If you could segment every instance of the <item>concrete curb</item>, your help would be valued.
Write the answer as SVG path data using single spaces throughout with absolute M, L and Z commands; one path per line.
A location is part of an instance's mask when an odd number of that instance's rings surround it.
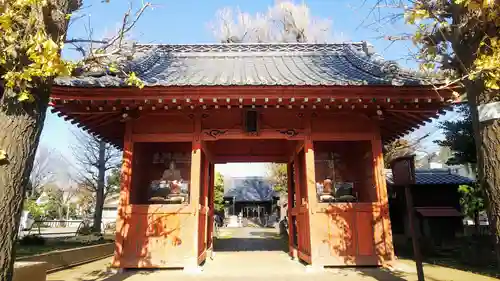
M 54 251 L 42 254 L 24 257 L 16 259 L 16 262 L 45 262 L 47 273 L 79 265 L 101 259 L 113 255 L 115 247 L 115 242 L 102 244 L 56 251 Z
M 24 281 L 28 280 L 33 281 L 46 281 L 46 268 L 47 266 L 45 262 L 28 262 L 22 261 L 24 262 L 15 262 L 14 266 L 13 281 Z

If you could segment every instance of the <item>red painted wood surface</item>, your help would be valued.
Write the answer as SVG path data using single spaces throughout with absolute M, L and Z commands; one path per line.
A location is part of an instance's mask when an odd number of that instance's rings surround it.
M 293 198 L 289 198 L 288 219 L 292 230 L 295 216 L 297 223 L 298 240 L 297 255 L 307 263 L 322 265 L 377 265 L 393 259 L 393 253 L 384 177 L 379 126 L 377 122 L 356 113 L 344 114 L 306 112 L 302 115 L 292 110 L 282 114 L 274 111 L 260 113 L 262 133 L 250 135 L 243 132 L 243 121 L 238 109 L 221 111 L 208 116 L 199 115 L 196 110 L 180 119 L 178 123 L 171 121 L 180 114 L 164 115 L 154 115 L 127 122 L 127 130 L 122 171 L 124 179 L 122 183 L 120 213 L 117 224 L 117 249 L 113 265 L 120 267 L 185 267 L 200 263 L 205 257 L 206 250 L 212 243 L 211 238 L 213 218 L 213 163 L 222 163 L 226 161 L 246 161 L 250 159 L 261 161 L 293 162 L 294 171 L 295 207 L 293 207 Z M 191 192 L 189 204 L 180 206 L 174 205 L 137 205 L 131 200 L 136 194 L 141 194 L 149 176 L 142 176 L 155 171 L 146 164 L 137 166 L 133 163 L 143 163 L 141 159 L 147 159 L 149 152 L 136 149 L 140 145 L 177 148 L 187 146 L 187 151 L 192 154 L 191 165 L 182 168 L 191 176 Z M 316 174 L 321 172 L 321 168 L 315 165 L 316 150 L 322 151 L 319 141 L 356 141 L 363 140 L 368 143 L 368 149 L 359 150 L 344 148 L 353 163 L 346 174 L 355 179 L 357 169 L 362 169 L 367 182 L 358 184 L 361 202 L 349 204 L 326 204 L 317 202 L 315 183 Z M 353 164 L 364 162 L 358 159 L 367 157 L 368 161 L 361 166 Z M 292 134 L 285 133 L 289 129 L 293 130 Z M 289 246 L 293 255 L 294 245 Z M 288 120 L 291 128 L 285 127 Z M 167 119 L 171 120 L 162 124 Z
M 207 221 L 209 212 L 208 199 L 208 179 L 209 175 L 208 166 L 208 160 L 202 151 L 201 163 L 200 186 L 199 208 L 198 227 L 198 263 L 200 264 L 204 259 L 206 255 L 207 245 Z
M 192 215 L 188 210 L 186 213 L 154 211 L 155 210 L 145 211 L 140 206 L 136 207 L 132 206 L 130 208 L 124 209 L 120 209 L 117 224 L 117 233 L 116 242 L 117 246 L 113 262 L 113 266 L 117 267 L 128 268 L 177 267 L 183 267 L 185 263 L 184 259 L 186 254 L 193 245 L 189 238 L 194 230 L 193 225 Z
M 317 234 L 321 239 L 321 244 L 317 246 L 320 251 L 320 262 L 327 265 L 380 265 L 389 260 L 385 257 L 388 255 L 387 241 L 383 239 L 387 234 L 384 225 L 384 208 L 378 203 L 337 203 L 335 204 L 325 204 L 326 206 L 316 210 L 313 216 L 318 223 L 315 230 Z M 324 224 L 327 227 L 319 227 Z
M 298 154 L 296 160 L 296 174 L 297 182 L 296 180 L 299 201 L 298 202 L 297 226 L 298 234 L 298 252 L 299 258 L 308 263 L 312 263 L 311 248 L 310 226 L 309 219 L 309 207 L 307 189 L 306 169 L 305 164 L 305 154 L 303 149 Z
M 213 250 L 213 246 L 214 216 L 215 212 L 214 207 L 214 197 L 215 169 L 215 165 L 210 162 L 208 163 L 209 167 L 208 170 L 209 174 L 208 181 L 208 198 L 209 210 L 207 224 L 207 247 L 208 249 L 212 248 Z
M 287 209 L 288 231 L 289 254 L 292 258 L 296 258 L 296 248 L 294 242 L 294 238 L 295 240 L 294 234 L 296 230 L 295 228 L 294 221 L 295 216 L 291 213 L 294 205 L 294 181 L 293 176 L 294 178 L 293 168 L 294 170 L 293 159 L 292 162 L 287 164 L 287 197 L 288 195 L 287 202 Z

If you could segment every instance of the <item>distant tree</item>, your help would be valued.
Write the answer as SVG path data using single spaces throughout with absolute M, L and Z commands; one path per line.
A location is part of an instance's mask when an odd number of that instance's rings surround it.
M 77 188 L 70 186 L 63 188 L 58 185 L 54 183 L 50 183 L 44 187 L 44 191 L 48 198 L 48 202 L 44 204 L 44 209 L 47 216 L 51 218 L 62 219 L 67 219 L 69 214 L 70 203 L 77 193 Z
M 95 207 L 93 221 L 93 231 L 97 232 L 101 232 L 101 227 L 103 207 L 105 198 L 110 194 L 118 190 L 120 178 L 118 168 L 120 163 L 121 155 L 118 150 L 97 137 L 84 133 L 76 133 L 77 143 L 73 148 L 73 153 L 77 163 L 77 180 L 79 187 L 84 188 L 95 194 Z
M 93 215 L 93 211 L 95 210 L 95 193 L 90 191 L 86 188 L 79 187 L 78 190 L 77 196 L 78 212 L 77 210 L 78 215 L 84 218 L 88 218 L 89 216 Z
M 215 176 L 214 191 L 214 209 L 218 212 L 222 212 L 224 209 L 224 178 L 222 174 L 218 172 L 217 172 Z
M 35 199 L 29 198 L 25 200 L 23 206 L 23 210 L 27 211 L 32 215 L 35 220 L 40 220 L 45 215 L 45 211 L 44 206 L 37 204 Z
M 415 153 L 415 149 L 414 145 L 409 142 L 408 140 L 404 139 L 397 139 L 387 144 L 383 147 L 383 151 L 384 161 L 385 168 L 390 168 L 390 165 L 391 161 L 399 157 L 410 155 Z
M 253 15 L 243 12 L 238 9 L 224 8 L 217 11 L 216 19 L 210 25 L 214 34 L 218 40 L 223 43 L 231 43 L 254 42 L 262 43 L 269 42 L 299 42 L 324 43 L 331 40 L 332 35 L 331 30 L 331 20 L 315 18 L 311 15 L 309 7 L 305 3 L 297 4 L 292 1 L 276 1 L 274 5 L 268 8 L 267 13 L 257 13 Z
M 109 195 L 119 192 L 120 188 L 121 178 L 121 172 L 120 168 L 116 167 L 111 170 L 107 176 L 106 183 L 106 197 Z M 118 165 L 120 165 L 120 162 L 118 162 Z
M 37 150 L 32 170 L 30 176 L 29 182 L 27 188 L 27 197 L 36 200 L 40 195 L 42 191 L 43 186 L 54 181 L 55 171 L 57 163 L 54 163 L 57 161 L 56 156 L 56 152 L 47 148 L 47 147 L 41 145 Z
M 288 191 L 288 182 L 287 165 L 282 163 L 271 163 L 269 164 L 268 165 L 268 178 L 272 185 L 273 185 L 273 189 L 277 192 L 282 193 L 287 193 Z
M 471 113 L 468 105 L 459 105 L 457 111 L 464 117 L 448 121 L 441 122 L 439 126 L 443 131 L 444 139 L 435 141 L 439 146 L 449 148 L 452 156 L 447 159 L 446 163 L 450 165 L 462 165 L 471 166 L 476 174 L 476 167 L 477 159 L 472 122 Z M 470 185 L 462 185 L 458 188 L 461 195 L 460 201 L 463 213 L 474 220 L 477 235 L 479 232 L 479 213 L 485 210 L 485 202 L 484 193 L 479 184 L 474 184 Z
M 476 148 L 474 138 L 474 131 L 473 131 L 471 114 L 468 105 L 459 105 L 457 111 L 464 117 L 442 122 L 439 124 L 439 128 L 442 129 L 444 138 L 441 140 L 436 140 L 435 143 L 442 147 L 447 147 L 451 150 L 452 156 L 447 160 L 447 164 L 453 165 L 462 164 L 471 164 L 475 165 L 477 162 Z

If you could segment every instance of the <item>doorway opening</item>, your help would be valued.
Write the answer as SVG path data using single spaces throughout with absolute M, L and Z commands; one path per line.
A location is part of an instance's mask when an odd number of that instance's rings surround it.
M 215 166 L 216 176 L 217 181 L 214 185 L 215 198 L 214 211 L 214 218 L 216 225 L 213 248 L 214 252 L 266 251 L 288 251 L 288 236 L 285 227 L 279 226 L 286 224 L 286 210 L 284 210 L 287 196 L 286 189 L 281 188 L 278 181 L 284 182 L 286 188 L 287 175 L 286 164 L 280 163 L 229 163 Z
M 205 147 L 214 167 L 214 174 L 210 184 L 209 199 L 214 209 L 212 223 L 218 223 L 212 231 L 207 231 L 208 246 L 214 253 L 213 260 L 216 264 L 220 261 L 236 259 L 242 255 L 265 254 L 277 262 L 291 262 L 288 230 L 289 220 L 287 209 L 288 205 L 288 190 L 294 183 L 293 173 L 289 172 L 290 163 L 293 159 L 298 145 L 298 141 L 282 139 L 240 139 L 236 140 L 228 140 L 206 141 Z

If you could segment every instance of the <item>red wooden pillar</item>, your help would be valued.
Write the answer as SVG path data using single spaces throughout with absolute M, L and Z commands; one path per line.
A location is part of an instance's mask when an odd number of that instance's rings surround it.
M 126 209 L 130 202 L 130 198 L 132 178 L 133 154 L 133 150 L 134 144 L 132 140 L 132 123 L 128 121 L 125 125 L 124 146 L 122 159 L 121 176 L 120 193 L 118 209 L 118 214 L 116 223 L 115 244 L 115 250 L 112 265 L 118 267 L 122 264 L 124 257 L 123 258 L 124 249 L 130 225 L 127 222 L 126 213 Z
M 311 260 L 311 264 L 315 266 L 319 265 L 318 262 L 319 255 L 318 250 L 321 242 L 316 230 L 317 227 L 325 227 L 323 226 L 317 225 L 316 220 L 314 214 L 314 210 L 317 209 L 316 181 L 315 178 L 315 162 L 314 147 L 313 142 L 309 134 L 304 142 L 305 160 L 304 170 L 306 178 L 307 201 L 308 217 L 309 237 Z
M 199 214 L 201 210 L 200 198 L 201 182 L 202 155 L 200 131 L 201 131 L 201 120 L 199 116 L 195 116 L 194 125 L 194 137 L 192 143 L 191 168 L 190 193 L 190 206 L 193 213 L 194 232 L 193 239 L 193 248 L 190 252 L 185 269 L 192 270 L 198 267 L 198 254 L 200 245 L 199 244 L 199 237 L 200 233 L 199 224 Z
M 210 162 L 208 166 L 209 179 L 208 186 L 208 190 L 209 198 L 208 196 L 209 209 L 207 227 L 207 248 L 212 248 L 213 246 L 213 234 L 214 228 L 213 230 L 214 216 L 214 195 L 215 171 L 214 166 L 215 165 Z
M 134 145 L 132 139 L 132 122 L 127 122 L 125 126 L 124 146 L 122 159 L 121 174 L 120 197 L 120 207 L 130 204 L 130 193 L 132 172 L 133 160 L 133 147 Z
M 389 212 L 389 207 L 384 169 L 384 164 L 382 148 L 382 144 L 379 131 L 371 141 L 373 158 L 373 172 L 375 184 L 377 192 L 377 201 L 379 208 L 379 212 L 374 212 L 375 217 L 374 234 L 374 239 L 376 247 L 376 254 L 382 257 L 386 263 L 394 260 L 394 252 L 392 234 Z
M 294 181 L 293 176 L 294 175 L 293 170 L 293 164 L 288 162 L 287 167 L 287 189 L 288 193 L 287 212 L 288 226 L 289 248 L 289 254 L 292 258 L 296 258 L 296 251 L 294 243 L 294 232 L 296 231 L 295 226 L 293 222 L 293 218 L 292 214 L 293 210 L 293 202 L 294 200 L 293 195 L 294 191 L 293 182 Z M 295 155 L 295 150 L 294 153 Z
M 296 215 L 296 219 L 294 227 L 297 229 L 297 254 L 300 259 L 307 262 L 310 262 L 308 249 L 308 245 L 304 245 L 304 241 L 306 240 L 305 233 L 307 226 L 305 226 L 304 217 L 304 213 L 307 213 L 307 211 L 303 205 L 302 185 L 301 178 L 301 174 L 303 170 L 302 159 L 300 158 L 298 153 L 296 153 L 294 161 L 295 165 L 294 166 L 295 190 L 296 192 L 295 196 L 296 200 L 296 204 L 294 208 L 294 212 Z
M 202 229 L 199 230 L 202 237 L 200 237 L 200 242 L 204 242 L 202 247 L 199 246 L 199 252 L 201 249 L 203 257 L 202 260 L 205 258 L 208 245 L 207 233 L 208 231 L 208 218 L 210 213 L 209 210 L 209 200 L 208 196 L 209 192 L 209 179 L 210 175 L 209 166 L 210 163 L 206 154 L 202 151 L 202 184 L 201 189 L 202 187 L 202 196 L 200 196 L 201 209 L 200 212 L 200 221 Z M 200 254 L 198 263 L 201 263 Z

